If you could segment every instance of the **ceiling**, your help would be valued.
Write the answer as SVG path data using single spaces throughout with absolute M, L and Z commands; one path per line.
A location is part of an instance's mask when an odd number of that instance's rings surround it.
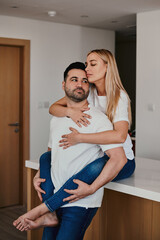
M 160 0 L 0 0 L 0 15 L 3 15 L 19 17 L 33 19 L 52 22 L 84 26 L 105 29 L 112 30 L 120 32 L 134 32 L 136 28 L 136 13 L 148 11 L 156 10 L 160 9 Z M 57 12 L 55 17 L 49 17 L 48 12 L 53 10 Z

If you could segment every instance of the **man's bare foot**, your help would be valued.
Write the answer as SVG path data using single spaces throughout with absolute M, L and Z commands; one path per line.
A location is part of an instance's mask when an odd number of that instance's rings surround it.
M 28 218 L 26 219 L 34 220 L 41 216 L 42 215 L 48 212 L 49 212 L 49 210 L 45 204 L 44 203 L 34 208 L 18 218 L 18 219 L 13 222 L 13 224 L 18 230 L 23 231 L 24 231 L 24 228 L 27 227 L 27 223 L 23 220 L 25 219 Z
M 34 221 L 29 219 L 26 219 L 24 220 L 27 225 L 24 229 L 25 231 L 30 230 L 36 229 L 42 227 L 48 227 L 57 226 L 59 222 L 58 223 L 58 219 L 55 212 L 51 213 L 47 213 L 38 218 Z

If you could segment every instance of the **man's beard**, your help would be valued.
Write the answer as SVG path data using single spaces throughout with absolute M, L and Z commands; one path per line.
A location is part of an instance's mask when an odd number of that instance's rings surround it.
M 73 90 L 67 89 L 69 88 L 65 87 L 65 92 L 67 97 L 73 101 L 76 102 L 80 102 L 86 99 L 87 99 L 87 98 L 89 94 L 89 89 L 86 93 L 83 88 L 79 87 Z M 82 91 L 81 93 L 76 93 L 76 92 L 78 89 Z

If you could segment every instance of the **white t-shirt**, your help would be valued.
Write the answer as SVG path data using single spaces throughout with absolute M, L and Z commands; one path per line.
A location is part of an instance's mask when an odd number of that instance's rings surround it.
M 52 149 L 51 158 L 51 175 L 53 183 L 55 187 L 55 192 L 71 177 L 78 172 L 87 165 L 92 162 L 96 159 L 104 155 L 103 151 L 117 147 L 122 147 L 122 144 L 99 145 L 93 144 L 83 143 L 72 146 L 66 149 L 59 147 L 59 141 L 62 135 L 70 133 L 69 127 L 72 127 L 83 133 L 91 133 L 104 131 L 113 129 L 112 125 L 108 118 L 101 111 L 94 107 L 90 106 L 90 111 L 85 111 L 93 117 L 90 120 L 90 125 L 87 127 L 82 126 L 80 129 L 70 118 L 64 117 L 52 117 L 50 124 L 50 134 L 48 146 Z M 77 201 L 75 203 L 67 204 L 66 207 L 73 206 L 79 206 L 88 208 L 89 207 L 100 207 L 101 205 L 103 194 L 103 188 L 101 188 L 93 194 Z
M 120 121 L 125 121 L 129 122 L 128 115 L 128 100 L 127 96 L 125 92 L 121 90 L 120 95 L 120 97 L 116 111 L 115 116 L 113 120 L 113 123 Z M 98 96 L 97 94 L 97 90 L 95 89 L 91 89 L 88 98 L 88 102 L 100 110 L 104 113 L 106 112 L 107 101 L 107 97 L 105 96 Z M 134 159 L 134 154 L 132 148 L 133 147 L 131 139 L 128 133 L 126 140 L 123 144 L 123 146 L 127 159 L 132 160 Z

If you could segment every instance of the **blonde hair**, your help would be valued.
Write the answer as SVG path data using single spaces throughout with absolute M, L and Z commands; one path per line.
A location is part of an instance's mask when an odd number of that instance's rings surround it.
M 92 53 L 96 53 L 107 65 L 107 71 L 105 79 L 105 87 L 107 99 L 107 105 L 106 114 L 112 123 L 116 112 L 116 110 L 120 96 L 120 91 L 122 90 L 126 93 L 128 100 L 128 109 L 129 127 L 130 127 L 132 121 L 131 112 L 131 108 L 130 99 L 125 89 L 124 88 L 120 78 L 116 62 L 115 58 L 111 52 L 105 49 L 97 49 L 89 52 L 87 56 L 91 54 Z

